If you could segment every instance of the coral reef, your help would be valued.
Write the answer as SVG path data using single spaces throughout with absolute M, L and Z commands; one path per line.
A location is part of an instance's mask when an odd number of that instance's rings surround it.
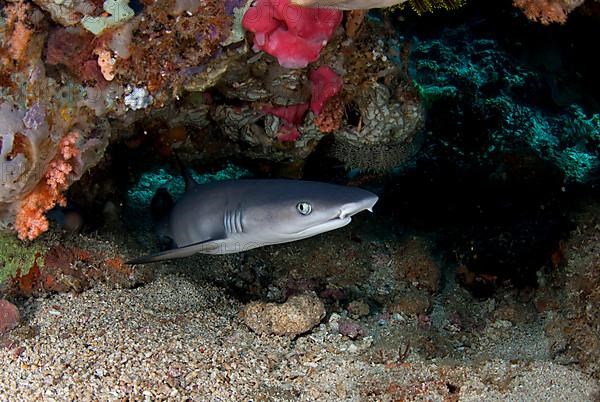
M 440 132 L 440 141 L 445 142 L 446 153 L 464 147 L 470 147 L 469 152 L 453 155 L 464 164 L 476 163 L 482 166 L 504 164 L 507 159 L 522 160 L 516 155 L 534 155 L 559 169 L 568 183 L 584 183 L 595 179 L 599 162 L 600 115 L 583 109 L 582 105 L 595 102 L 584 98 L 580 89 L 575 78 L 563 86 L 557 86 L 557 81 L 562 80 L 555 71 L 544 70 L 543 66 L 536 70 L 514 58 L 494 40 L 470 38 L 466 31 L 460 29 L 441 32 L 439 40 L 422 42 L 413 49 L 413 56 L 416 60 L 416 79 L 423 88 L 423 94 L 431 112 L 439 117 L 449 112 L 448 119 L 442 118 L 446 122 L 455 121 L 452 128 L 446 124 L 441 128 L 434 122 L 430 126 L 434 133 Z M 561 57 L 557 48 L 536 55 L 545 66 L 554 65 Z M 536 100 L 547 99 L 542 106 Z M 471 136 L 476 136 L 476 141 L 470 140 Z M 458 121 L 455 116 L 463 116 Z
M 154 149 L 156 158 L 168 158 L 174 148 L 182 148 L 183 160 L 197 152 L 213 157 L 207 149 L 227 150 L 226 156 L 244 152 L 244 158 L 260 158 L 293 164 L 301 168 L 301 161 L 315 149 L 325 133 L 346 132 L 346 106 L 362 84 L 394 65 L 380 55 L 368 63 L 367 71 L 354 68 L 356 43 L 363 43 L 362 53 L 372 55 L 368 29 L 351 29 L 352 42 L 342 42 L 345 35 L 340 25 L 342 14 L 336 11 L 302 9 L 282 2 L 275 11 L 288 7 L 299 12 L 300 20 L 281 13 L 253 21 L 252 14 L 272 6 L 266 2 L 250 7 L 249 2 L 226 3 L 164 1 L 130 7 L 127 1 L 108 0 L 104 2 L 50 2 L 40 0 L 35 3 L 59 26 L 52 26 L 36 6 L 26 2 L 13 2 L 2 10 L 5 23 L 0 37 L 4 55 L 23 60 L 20 65 L 13 65 L 4 57 L 2 78 L 15 85 L 3 88 L 0 116 L 6 127 L 2 133 L 2 156 L 11 159 L 2 162 L 11 175 L 0 194 L 2 227 L 16 227 L 21 238 L 33 239 L 49 227 L 43 215 L 56 204 L 64 205 L 63 192 L 89 168 L 101 160 L 109 140 L 125 140 L 130 148 Z M 289 56 L 279 54 L 279 61 L 264 53 L 250 54 L 240 35 L 242 23 L 255 28 L 254 40 L 272 50 L 287 48 L 287 39 L 299 45 Z M 73 132 L 80 133 L 68 160 L 61 156 L 62 139 Z M 146 140 L 147 124 L 157 127 L 151 120 L 160 119 L 169 129 L 160 129 Z M 305 66 L 319 57 L 319 52 L 324 54 L 325 61 L 305 69 L 286 69 L 279 64 Z M 336 60 L 334 56 L 343 48 L 350 57 Z M 381 124 L 392 126 L 397 116 Z
M 371 38 L 376 34 L 383 34 L 375 22 L 366 20 L 360 32 L 354 32 L 352 41 L 345 41 L 346 36 L 339 29 L 322 50 L 320 59 L 313 68 L 307 70 L 284 70 L 272 57 L 261 54 L 247 57 L 247 61 L 232 68 L 224 74 L 216 88 L 229 99 L 216 107 L 213 117 L 217 124 L 230 139 L 245 148 L 245 156 L 292 163 L 309 155 L 325 134 L 333 134 L 348 150 L 339 154 L 349 166 L 384 171 L 409 159 L 419 147 L 418 133 L 424 118 L 418 92 L 409 90 L 412 86 L 410 79 L 401 77 L 401 71 L 388 53 L 393 53 L 399 46 L 397 39 L 391 38 L 389 47 L 381 40 L 374 47 Z M 374 106 L 372 97 L 376 91 L 386 91 L 386 85 L 397 86 L 395 93 L 381 95 Z M 378 90 L 367 91 L 371 86 L 379 88 L 375 80 L 384 79 L 386 83 Z M 371 162 L 372 155 L 379 155 L 388 163 Z M 303 114 L 304 105 L 310 101 L 310 112 Z M 390 106 L 385 104 L 391 97 L 397 101 Z M 370 161 L 361 164 L 361 156 Z M 387 150 L 394 149 L 398 152 L 391 153 Z M 363 110 L 358 111 L 357 102 Z M 370 114 L 361 117 L 362 112 Z M 383 155 L 393 155 L 390 159 Z
M 596 182 L 600 160 L 600 117 L 569 81 L 553 81 L 552 67 L 562 71 L 571 59 L 544 47 L 543 73 L 508 52 L 533 54 L 529 37 L 518 45 L 501 18 L 547 33 L 545 27 L 529 23 L 507 3 L 492 24 L 476 10 L 467 24 L 462 19 L 471 8 L 442 18 L 405 14 L 352 12 L 341 25 L 341 13 L 302 9 L 283 3 L 205 0 L 121 1 L 33 1 L 3 2 L 0 15 L 0 223 L 13 231 L 0 237 L 0 395 L 36 399 L 169 399 L 386 400 L 390 399 L 499 400 L 592 400 L 599 377 L 598 206 L 592 202 L 569 235 L 573 198 Z M 360 214 L 349 226 L 317 238 L 220 257 L 200 255 L 143 269 L 124 265 L 123 257 L 146 252 L 152 242 L 150 201 L 155 194 L 179 196 L 186 186 L 173 160 L 180 159 L 198 182 L 256 176 L 292 176 L 364 186 L 382 195 L 375 214 Z M 451 0 L 412 0 L 418 14 L 462 4 Z M 577 47 L 565 25 L 548 30 L 565 36 L 564 46 Z M 282 15 L 287 6 L 313 20 Z M 575 63 L 572 72 L 586 75 L 586 65 Z M 516 0 L 535 16 L 539 18 L 529 2 Z M 486 30 L 496 25 L 504 28 L 495 37 Z M 273 12 L 261 20 L 251 18 L 258 12 Z M 158 280 L 145 286 L 148 272 Z M 24 319 L 15 329 L 19 309 Z M 331 21 L 314 20 L 328 14 Z
M 46 27 L 42 13 L 28 3 L 16 2 L 3 9 L 5 25 L 0 32 L 0 48 L 16 56 L 15 52 L 25 56 L 15 59 L 16 63 L 3 57 L 0 73 L 10 85 L 3 86 L 0 104 L 1 138 L 0 163 L 3 174 L 0 185 L 0 227 L 5 228 L 18 226 L 20 238 L 33 238 L 48 228 L 44 213 L 56 204 L 64 201 L 61 194 L 67 187 L 100 159 L 108 142 L 106 127 L 100 125 L 94 130 L 95 118 L 77 104 L 83 99 L 82 87 L 69 81 L 65 82 L 47 74 L 42 58 Z M 102 76 L 90 75 L 83 62 L 84 67 L 69 64 L 80 76 L 96 81 L 103 80 Z M 50 47 L 57 50 L 48 57 L 61 52 L 63 57 L 78 56 L 77 52 L 71 52 L 68 47 L 54 46 L 51 41 Z M 84 37 L 83 41 L 74 41 L 74 48 L 85 54 L 89 48 Z M 62 42 L 81 37 L 76 35 L 60 39 Z M 77 138 L 70 132 L 78 131 Z M 24 16 L 28 16 L 27 23 L 23 21 Z M 17 43 L 20 50 L 14 50 Z
M 42 12 L 35 5 L 21 1 L 10 3 L 1 9 L 0 54 L 2 62 L 0 74 L 3 83 L 0 102 L 2 183 L 0 189 L 0 227 L 17 229 L 20 238 L 33 239 L 49 227 L 44 214 L 56 204 L 66 204 L 62 193 L 88 169 L 102 159 L 104 150 L 108 144 L 111 127 L 104 115 L 121 118 L 130 110 L 139 111 L 137 115 L 130 114 L 125 125 L 129 127 L 153 107 L 159 107 L 177 96 L 183 86 L 196 79 L 205 79 L 200 68 L 220 47 L 220 41 L 228 38 L 231 18 L 222 4 L 216 4 L 210 13 L 195 13 L 200 4 L 188 4 L 180 10 L 170 1 L 144 7 L 142 16 L 135 16 L 127 1 L 106 0 L 102 7 L 93 2 L 46 2 L 41 0 L 36 3 L 63 27 L 50 27 Z M 233 15 L 236 8 L 230 7 L 229 12 Z
M 152 276 L 148 270 L 142 269 L 133 270 L 131 266 L 125 265 L 122 252 L 112 244 L 101 239 L 89 237 L 80 233 L 70 233 L 55 230 L 50 236 L 44 236 L 31 245 L 24 247 L 20 244 L 20 249 L 0 259 L 0 265 L 7 264 L 0 272 L 3 276 L 3 282 L 0 282 L 0 291 L 16 300 L 32 297 L 42 297 L 57 293 L 78 293 L 102 283 L 110 287 L 131 288 L 147 282 Z M 15 243 L 20 242 L 16 239 L 9 238 Z M 1 235 L 8 238 L 8 233 Z M 9 272 L 10 267 L 15 272 Z M 29 255 L 34 251 L 35 255 Z

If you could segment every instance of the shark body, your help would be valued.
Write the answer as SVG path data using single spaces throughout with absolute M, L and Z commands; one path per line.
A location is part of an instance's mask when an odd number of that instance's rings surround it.
M 175 204 L 170 213 L 159 225 L 159 235 L 170 240 L 174 248 L 169 250 L 131 260 L 127 263 L 145 263 L 184 257 L 197 253 L 212 254 L 230 254 L 268 245 L 284 243 L 299 240 L 342 227 L 350 223 L 352 216 L 364 210 L 371 210 L 378 199 L 377 195 L 363 189 L 319 182 L 279 179 L 260 179 L 256 180 L 233 180 L 203 184 L 191 183 L 187 192 Z

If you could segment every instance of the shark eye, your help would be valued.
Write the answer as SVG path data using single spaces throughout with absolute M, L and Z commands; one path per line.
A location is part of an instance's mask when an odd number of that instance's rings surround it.
M 312 207 L 310 203 L 306 202 L 299 202 L 296 206 L 297 211 L 301 214 L 304 215 L 309 215 L 312 211 Z

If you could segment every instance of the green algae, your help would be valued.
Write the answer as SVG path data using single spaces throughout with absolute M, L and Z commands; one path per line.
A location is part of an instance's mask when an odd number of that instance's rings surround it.
M 30 242 L 26 243 L 17 239 L 15 235 L 11 233 L 0 233 L 0 284 L 3 284 L 6 280 L 15 276 L 18 270 L 22 273 L 27 273 L 34 264 L 37 255 L 41 255 L 45 250 L 40 242 Z

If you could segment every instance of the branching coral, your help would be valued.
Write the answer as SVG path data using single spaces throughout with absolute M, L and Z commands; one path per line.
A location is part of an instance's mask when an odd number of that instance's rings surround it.
M 23 58 L 28 43 L 31 37 L 32 32 L 27 25 L 27 21 L 28 15 L 31 10 L 31 6 L 22 0 L 8 5 L 4 8 L 7 16 L 6 26 L 12 29 L 9 52 L 12 58 L 18 61 Z
M 37 185 L 32 192 L 23 199 L 16 217 L 16 221 L 15 225 L 19 238 L 32 240 L 48 229 L 48 221 L 44 214 L 57 204 L 64 206 L 66 202 L 62 193 L 68 188 L 69 182 L 69 176 L 72 172 L 74 167 L 74 160 L 79 154 L 76 144 L 79 137 L 79 132 L 73 131 L 64 136 L 60 141 L 57 155 L 51 161 L 43 178 Z
M 526 17 L 533 21 L 537 21 L 545 25 L 548 25 L 552 23 L 566 23 L 568 13 L 577 7 L 583 4 L 584 0 L 514 0 L 513 4 L 522 10 Z

